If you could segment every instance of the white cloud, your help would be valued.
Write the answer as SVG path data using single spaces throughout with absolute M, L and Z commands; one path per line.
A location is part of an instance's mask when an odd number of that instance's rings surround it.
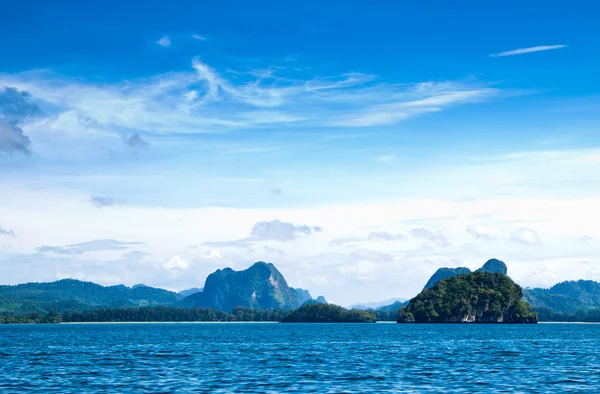
M 539 46 L 523 48 L 512 50 L 502 52 L 495 54 L 491 54 L 490 57 L 499 57 L 519 55 L 524 54 L 536 52 L 553 50 L 565 48 L 567 45 L 549 45 L 547 46 Z
M 179 255 L 173 255 L 169 260 L 162 264 L 162 267 L 166 270 L 171 272 L 179 270 L 187 270 L 190 266 L 190 264 L 186 261 L 182 259 Z
M 193 34 L 192 37 L 193 38 L 200 41 L 205 41 L 207 40 L 204 36 L 196 34 Z
M 204 257 L 208 259 L 218 259 L 222 258 L 222 256 L 219 250 L 214 248 L 210 248 Z
M 163 37 L 157 41 L 155 42 L 159 45 L 166 48 L 171 46 L 171 41 L 169 37 L 167 36 L 165 36 Z
M 477 238 L 489 241 L 494 240 L 502 240 L 519 243 L 527 245 L 540 245 L 542 242 L 535 230 L 520 227 L 510 231 L 503 230 L 496 226 L 491 226 L 479 224 L 475 225 L 472 225 L 467 228 L 467 232 L 475 238 Z
M 450 245 L 444 234 L 440 230 L 435 233 L 426 228 L 420 227 L 422 228 L 415 228 L 410 231 L 411 236 L 418 238 L 422 238 L 435 244 L 436 245 L 444 247 Z
M 432 83 L 417 84 L 411 92 L 413 97 L 400 101 L 382 104 L 372 105 L 358 110 L 351 114 L 344 115 L 330 122 L 330 125 L 348 127 L 361 127 L 394 124 L 401 121 L 429 113 L 438 112 L 455 105 L 485 101 L 499 94 L 500 89 L 472 86 L 464 86 L 459 84 L 449 83 L 436 84 Z
M 540 239 L 535 231 L 527 228 L 517 228 L 514 232 L 510 233 L 509 240 L 515 242 L 521 243 L 527 245 L 538 245 L 542 243 Z
M 0 241 L 10 241 L 11 249 L 0 252 L 0 276 L 12 284 L 27 281 L 44 281 L 77 275 L 105 284 L 136 283 L 179 289 L 201 286 L 207 275 L 219 268 L 242 269 L 263 258 L 268 258 L 280 269 L 291 286 L 307 288 L 314 294 L 322 294 L 333 301 L 348 304 L 363 299 L 366 292 L 376 299 L 414 296 L 438 267 L 445 266 L 465 266 L 478 269 L 488 258 L 498 257 L 507 263 L 512 274 L 524 286 L 547 285 L 554 281 L 578 278 L 600 280 L 600 256 L 594 242 L 583 243 L 573 234 L 584 234 L 597 240 L 600 233 L 595 223 L 600 222 L 599 198 L 578 199 L 540 198 L 484 198 L 468 201 L 407 199 L 384 203 L 327 205 L 300 209 L 164 208 L 130 205 L 100 210 L 85 201 L 88 195 L 39 189 L 27 191 L 13 188 L 10 195 L 0 193 L 0 217 L 19 237 L 0 237 Z M 259 239 L 244 250 L 207 245 L 189 249 L 188 245 L 207 239 L 222 240 L 247 238 L 251 229 L 265 217 L 286 218 L 283 232 L 269 226 L 253 233 Z M 345 250 L 328 242 L 341 234 L 353 234 L 363 240 L 357 249 Z M 72 245 L 58 247 L 77 249 L 77 254 L 35 253 L 36 245 Z M 328 230 L 317 236 L 306 236 L 302 226 L 294 223 L 317 223 Z M 473 236 L 464 230 L 472 225 L 477 234 L 491 238 L 501 235 L 501 239 L 484 242 L 473 242 Z M 124 245 L 113 242 L 82 243 L 86 239 L 143 241 L 145 245 Z M 289 228 L 295 238 L 282 242 L 290 236 Z M 401 233 L 409 236 L 395 240 Z M 56 231 L 59 222 L 61 231 Z

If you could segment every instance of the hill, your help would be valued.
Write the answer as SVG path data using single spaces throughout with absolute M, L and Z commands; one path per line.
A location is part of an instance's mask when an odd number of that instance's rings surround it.
M 431 278 L 429 279 L 424 288 L 425 289 L 431 288 L 434 284 L 443 279 L 459 275 L 467 274 L 471 273 L 470 269 L 465 267 L 449 268 L 444 267 L 437 270 Z M 508 271 L 506 265 L 503 261 L 493 258 L 487 261 L 478 271 L 488 272 L 493 273 L 500 273 L 506 276 Z
M 0 313 L 11 313 L 20 314 L 33 312 L 46 313 L 52 310 L 59 312 L 64 311 L 85 310 L 100 307 L 116 308 L 131 306 L 135 307 L 165 305 L 170 305 L 182 298 L 176 293 L 165 290 L 142 285 L 137 285 L 132 288 L 123 285 L 111 286 L 103 286 L 90 282 L 86 282 L 73 279 L 65 279 L 54 282 L 40 283 L 29 283 L 12 286 L 0 285 Z
M 503 261 L 493 258 L 489 260 L 479 269 L 476 271 L 480 271 L 494 273 L 499 273 L 505 275 L 507 275 L 508 270 L 507 266 Z
M 220 269 L 209 275 L 202 292 L 190 295 L 179 302 L 178 306 L 189 307 L 211 308 L 229 312 L 238 306 L 256 309 L 276 309 L 291 310 L 300 306 L 297 292 L 289 287 L 284 277 L 271 263 L 257 262 L 248 269 L 241 271 L 235 271 L 230 268 Z
M 432 287 L 441 280 L 458 275 L 471 273 L 470 269 L 465 267 L 449 268 L 443 267 L 445 268 L 439 268 L 432 276 L 425 285 L 424 289 L 428 289 Z
M 537 315 L 531 311 L 529 304 L 523 300 L 523 290 L 508 277 L 500 273 L 491 273 L 483 271 L 479 271 L 471 273 L 455 276 L 437 282 L 432 288 L 424 290 L 409 302 L 409 305 L 401 309 L 398 315 L 398 323 L 416 322 L 421 323 L 537 323 Z
M 315 303 L 306 303 L 301 307 L 291 312 L 280 321 L 283 323 L 366 323 L 373 323 L 377 320 L 375 315 L 372 311 L 354 310 L 348 310 L 342 307 L 333 304 Z
M 546 308 L 551 310 L 555 313 L 566 314 L 574 314 L 580 311 L 585 311 L 600 308 L 600 283 L 589 280 L 580 280 L 578 281 L 566 281 L 557 284 L 548 289 L 539 288 L 529 289 L 525 289 L 525 299 L 531 304 L 534 309 L 539 309 Z

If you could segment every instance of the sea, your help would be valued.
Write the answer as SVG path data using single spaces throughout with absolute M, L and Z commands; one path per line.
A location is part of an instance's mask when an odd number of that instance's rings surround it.
M 426 393 L 501 392 L 541 393 L 556 392 L 600 392 L 600 324 L 481 325 L 355 324 L 212 323 L 148 324 L 108 324 L 0 325 L 0 393 L 277 393 L 286 392 L 313 393 L 422 392 Z

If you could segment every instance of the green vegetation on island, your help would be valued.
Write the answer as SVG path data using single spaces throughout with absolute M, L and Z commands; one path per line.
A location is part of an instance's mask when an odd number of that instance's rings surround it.
M 525 290 L 525 298 L 536 311 L 547 307 L 557 314 L 574 315 L 583 313 L 593 309 L 600 308 L 600 283 L 589 280 L 580 280 L 578 281 L 566 281 L 557 284 L 548 289 L 537 288 Z
M 423 291 L 410 301 L 408 305 L 400 310 L 398 316 L 398 323 L 408 323 L 412 322 L 423 323 L 537 323 L 537 316 L 531 309 L 528 303 L 523 300 L 523 290 L 507 276 L 500 273 L 491 273 L 483 271 L 477 271 L 472 273 L 450 277 L 438 282 L 431 288 Z
M 84 310 L 102 307 L 110 308 L 151 306 L 160 305 L 170 305 L 183 298 L 176 293 L 166 290 L 142 285 L 138 285 L 131 288 L 123 285 L 111 286 L 103 286 L 90 282 L 86 282 L 73 279 L 65 279 L 54 282 L 46 283 L 29 283 L 12 286 L 0 285 L 0 314 L 30 314 L 34 312 L 46 314 L 53 310 L 59 312 L 77 310 Z
M 308 290 L 289 287 L 283 275 L 271 263 L 257 262 L 246 270 L 236 271 L 229 268 L 216 271 L 207 278 L 205 287 L 192 288 L 178 293 L 140 284 L 130 287 L 122 285 L 105 286 L 73 279 L 66 279 L 48 283 L 29 283 L 11 286 L 0 285 L 0 323 L 41 323 L 65 321 L 165 321 L 279 321 L 302 305 L 327 304 L 323 297 L 313 299 Z M 600 321 L 600 283 L 588 280 L 561 282 L 548 289 L 535 288 L 522 290 L 508 278 L 485 284 L 466 283 L 464 278 L 457 284 L 449 279 L 467 275 L 471 278 L 477 278 L 484 274 L 507 275 L 506 263 L 496 259 L 490 259 L 478 270 L 473 273 L 467 268 L 441 268 L 432 276 L 423 292 L 410 302 L 397 302 L 366 311 L 380 321 L 419 321 L 415 315 L 417 309 L 421 320 L 442 321 L 477 320 L 510 322 L 518 316 L 520 320 L 531 320 L 531 312 L 537 312 L 539 321 L 592 322 Z M 337 321 L 357 318 L 353 310 L 344 315 L 335 305 L 309 310 L 322 321 Z M 289 319 L 312 318 L 303 308 Z M 442 291 L 435 288 L 442 280 L 445 284 Z M 531 308 L 518 297 L 519 291 Z M 434 293 L 425 293 L 428 288 Z
M 306 303 L 302 306 L 286 315 L 281 321 L 283 323 L 367 323 L 373 323 L 377 321 L 376 315 L 371 311 L 358 310 L 356 309 L 348 310 L 340 306 L 329 304 L 316 302 L 314 303 Z

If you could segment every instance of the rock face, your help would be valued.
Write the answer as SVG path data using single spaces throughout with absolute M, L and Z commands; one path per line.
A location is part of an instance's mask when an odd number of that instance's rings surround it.
M 235 271 L 230 268 L 218 270 L 208 276 L 203 291 L 189 296 L 182 300 L 179 306 L 192 307 L 211 308 L 229 312 L 236 306 L 258 309 L 294 309 L 300 306 L 297 292 L 289 287 L 283 275 L 277 270 L 273 264 L 262 262 L 257 262 L 248 269 L 241 271 Z
M 471 273 L 470 269 L 465 267 L 458 267 L 456 268 L 441 268 L 436 271 L 433 276 L 429 279 L 424 288 L 427 289 L 433 287 L 435 283 L 441 280 L 458 275 L 467 274 Z
M 436 283 L 432 288 L 424 290 L 409 302 L 408 306 L 400 309 L 398 316 L 399 323 L 537 323 L 537 314 L 533 313 L 529 304 L 523 300 L 523 289 L 506 276 L 500 273 L 493 273 L 482 271 L 478 271 L 471 273 L 447 278 Z
M 507 275 L 508 270 L 506 264 L 502 261 L 494 258 L 489 260 L 477 271 L 481 271 L 493 273 L 500 273 L 504 275 Z

